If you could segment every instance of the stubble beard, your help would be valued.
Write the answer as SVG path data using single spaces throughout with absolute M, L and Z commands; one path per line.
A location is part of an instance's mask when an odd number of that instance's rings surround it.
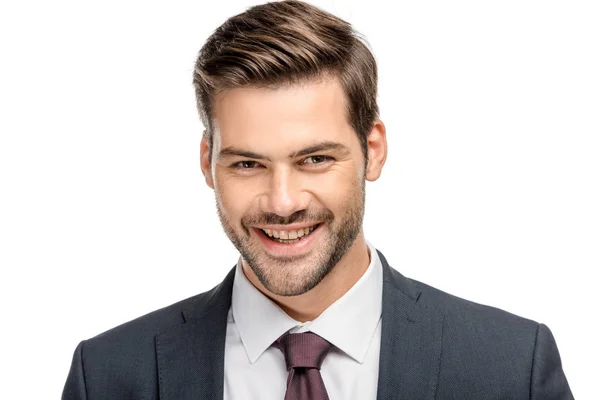
M 363 179 L 352 196 L 348 196 L 344 215 L 337 222 L 330 210 L 317 212 L 299 211 L 286 218 L 280 217 L 274 214 L 260 215 L 249 215 L 242 218 L 241 225 L 237 230 L 229 219 L 217 195 L 216 201 L 218 214 L 225 233 L 240 253 L 252 270 L 261 284 L 271 293 L 281 296 L 296 296 L 306 293 L 318 285 L 333 269 L 351 247 L 361 231 L 364 213 L 365 199 L 365 183 Z M 325 243 L 318 244 L 311 256 L 301 256 L 273 257 L 264 252 L 261 245 L 256 242 L 249 230 L 248 226 L 260 224 L 287 224 L 304 221 L 319 221 L 324 223 L 326 231 L 321 233 L 321 240 Z

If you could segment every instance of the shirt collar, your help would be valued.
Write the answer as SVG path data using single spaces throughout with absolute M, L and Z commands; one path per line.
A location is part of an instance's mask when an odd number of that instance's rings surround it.
M 381 316 L 382 302 L 382 266 L 376 249 L 367 241 L 370 253 L 370 264 L 359 280 L 342 296 L 313 321 L 302 323 L 290 317 L 271 300 L 260 292 L 247 278 L 243 272 L 241 259 L 236 268 L 232 296 L 232 310 L 234 321 L 250 362 L 255 363 L 265 350 L 284 333 L 294 328 L 294 332 L 312 331 L 327 340 L 339 349 L 360 363 L 364 362 L 367 352 Z

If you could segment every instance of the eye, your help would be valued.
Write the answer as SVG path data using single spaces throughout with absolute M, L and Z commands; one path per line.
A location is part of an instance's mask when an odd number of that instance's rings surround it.
M 304 159 L 301 163 L 304 164 L 308 164 L 315 165 L 324 164 L 328 162 L 333 161 L 333 158 L 328 156 L 317 155 L 315 156 L 310 156 Z
M 249 160 L 243 160 L 245 161 L 240 161 L 232 164 L 231 167 L 235 169 L 244 170 L 250 170 L 256 168 L 257 168 L 261 165 L 258 162 Z

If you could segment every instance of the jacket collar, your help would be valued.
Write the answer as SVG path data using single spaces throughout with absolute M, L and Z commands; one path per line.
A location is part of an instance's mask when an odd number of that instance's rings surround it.
M 221 283 L 210 291 L 196 297 L 184 307 L 182 312 L 185 323 L 171 328 L 158 334 L 155 339 L 158 374 L 159 396 L 160 400 L 195 400 L 199 399 L 214 400 L 223 399 L 224 354 L 228 311 L 230 306 L 234 274 L 233 268 Z
M 418 302 L 421 294 L 415 284 L 390 267 L 382 253 L 378 252 L 383 266 L 382 328 L 377 400 L 393 399 L 411 400 L 418 399 L 434 399 L 437 386 L 440 364 L 442 336 L 443 315 L 436 310 L 428 308 Z
M 440 360 L 443 317 L 439 312 L 418 303 L 420 292 L 414 283 L 390 267 L 382 253 L 378 252 L 382 264 L 383 280 L 381 348 L 380 356 L 377 399 L 434 399 Z M 159 394 L 161 400 L 223 399 L 224 360 L 227 317 L 231 302 L 231 296 L 235 272 L 235 266 L 220 284 L 211 290 L 196 297 L 186 305 L 182 311 L 185 323 L 174 327 L 157 334 L 155 341 L 158 370 Z

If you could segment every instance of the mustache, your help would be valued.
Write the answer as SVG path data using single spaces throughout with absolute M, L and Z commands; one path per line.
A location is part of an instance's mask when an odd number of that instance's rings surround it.
M 255 214 L 244 216 L 241 221 L 245 227 L 256 225 L 286 225 L 294 223 L 313 222 L 331 222 L 334 218 L 332 211 L 317 211 L 299 210 L 286 217 L 280 216 L 274 213 Z

